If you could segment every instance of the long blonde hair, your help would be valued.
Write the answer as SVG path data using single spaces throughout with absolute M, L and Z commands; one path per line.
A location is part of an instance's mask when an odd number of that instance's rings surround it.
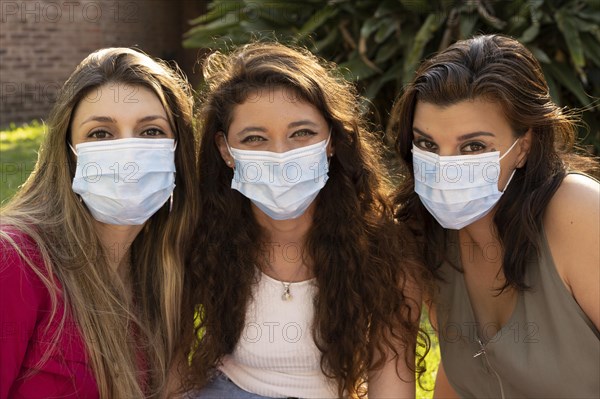
M 101 397 L 118 399 L 157 396 L 165 384 L 165 372 L 171 364 L 177 338 L 180 334 L 180 313 L 184 258 L 196 217 L 196 141 L 193 131 L 193 101 L 191 89 L 180 71 L 135 50 L 124 48 L 110 48 L 94 52 L 82 61 L 64 85 L 49 118 L 46 136 L 39 153 L 37 163 L 32 173 L 18 192 L 0 211 L 1 223 L 0 238 L 11 244 L 47 286 L 52 298 L 52 318 L 57 315 L 60 296 L 64 303 L 64 310 L 73 314 L 83 336 Z M 71 188 L 76 161 L 68 146 L 71 119 L 75 108 L 81 99 L 92 90 L 109 83 L 145 86 L 156 94 L 165 108 L 177 140 L 175 158 L 177 174 L 172 211 L 167 204 L 150 218 L 131 246 L 132 262 L 131 272 L 136 310 L 130 307 L 127 293 L 118 288 L 107 261 L 110 255 L 102 246 L 93 224 L 93 218 Z M 37 245 L 43 261 L 44 269 L 37 268 L 20 247 L 12 234 L 13 229 L 29 236 Z M 141 350 L 147 352 L 149 387 L 145 393 L 138 379 L 137 353 Z M 133 327 L 140 338 L 135 345 L 129 337 Z M 62 286 L 61 291 L 51 279 L 55 275 Z M 52 339 L 57 342 L 61 328 Z

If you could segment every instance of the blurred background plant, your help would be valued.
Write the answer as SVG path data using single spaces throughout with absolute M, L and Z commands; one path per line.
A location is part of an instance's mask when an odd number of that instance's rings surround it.
M 192 26 L 185 36 L 184 46 L 225 50 L 233 45 L 246 43 L 252 39 L 275 38 L 282 42 L 305 46 L 325 59 L 338 63 L 345 76 L 356 82 L 361 92 L 371 103 L 371 120 L 384 127 L 392 104 L 404 84 L 410 80 L 422 59 L 458 40 L 480 33 L 502 33 L 518 39 L 528 47 L 541 63 L 554 99 L 559 105 L 579 109 L 585 123 L 580 129 L 580 142 L 593 154 L 600 155 L 600 1 L 596 0 L 378 0 L 307 0 L 303 1 L 271 0 L 248 0 L 242 1 L 216 0 L 210 2 L 206 13 L 191 21 Z
M 45 125 L 36 120 L 32 122 L 20 125 L 11 124 L 6 130 L 0 130 L 0 205 L 10 199 L 33 170 L 37 159 L 37 153 L 44 136 L 45 130 Z

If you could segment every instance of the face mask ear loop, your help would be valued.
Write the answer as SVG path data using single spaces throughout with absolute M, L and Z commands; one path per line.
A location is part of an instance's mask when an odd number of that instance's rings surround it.
M 169 200 L 169 213 L 171 213 L 173 208 L 173 204 L 174 192 L 171 192 L 171 194 Z M 175 152 L 178 144 L 178 142 L 175 138 L 174 143 L 173 151 Z M 176 176 L 176 173 L 173 174 Z
M 504 192 L 505 192 L 508 186 L 513 178 L 515 174 L 517 169 L 515 167 L 512 172 L 503 190 L 501 191 Z
M 515 146 L 520 139 L 521 138 L 517 138 L 513 144 L 511 146 L 499 159 L 500 160 L 502 160 Z
M 74 147 L 69 142 L 67 143 L 71 150 L 74 154 L 77 158 L 78 157 L 77 153 Z M 84 203 L 83 202 L 81 195 L 77 194 L 75 194 L 78 199 L 80 203 Z
M 327 154 L 327 147 L 329 144 L 331 139 L 332 133 L 332 128 L 331 126 L 327 140 L 325 144 L 325 148 L 326 154 L 328 170 L 330 165 L 331 159 L 333 156 L 333 152 L 332 152 L 329 154 Z
M 500 160 L 502 160 L 515 146 L 516 145 L 520 138 L 517 138 L 513 144 L 511 146 L 499 159 Z M 506 191 L 507 188 L 509 184 L 514 176 L 516 172 L 516 167 L 512 172 L 502 192 Z
M 231 150 L 231 148 L 228 143 L 227 139 L 224 135 L 224 138 L 228 151 L 231 156 L 231 157 L 235 159 L 235 158 Z
M 78 156 L 78 155 L 75 149 L 71 144 L 71 143 L 68 142 L 68 145 L 76 157 Z
M 229 146 L 227 138 L 225 133 L 224 132 L 220 133 L 222 134 L 229 153 L 232 158 L 233 158 L 234 162 L 234 166 L 233 168 L 235 172 L 235 157 L 232 152 L 231 149 L 231 147 Z M 229 165 L 229 162 L 225 162 L 228 163 Z

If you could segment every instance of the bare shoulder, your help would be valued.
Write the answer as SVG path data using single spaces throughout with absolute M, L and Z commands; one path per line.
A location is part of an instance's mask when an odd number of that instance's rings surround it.
M 578 231 L 592 234 L 595 232 L 589 230 L 599 226 L 600 204 L 600 183 L 589 177 L 582 175 L 571 174 L 566 176 L 558 189 L 550 201 L 546 212 L 544 226 L 547 231 L 566 236 Z
M 600 184 L 593 179 L 585 176 L 572 174 L 566 177 L 548 205 L 544 218 L 544 227 L 553 259 L 557 270 L 567 287 L 584 311 L 598 328 L 600 324 Z

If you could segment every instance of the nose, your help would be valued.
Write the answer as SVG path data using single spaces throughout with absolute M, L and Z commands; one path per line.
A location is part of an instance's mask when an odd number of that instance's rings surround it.
M 273 139 L 275 140 L 271 140 L 269 151 L 279 153 L 283 153 L 288 151 L 292 149 L 288 140 L 282 139 Z
M 460 155 L 456 147 L 448 146 L 440 146 L 438 151 L 438 155 L 441 156 L 451 156 Z

